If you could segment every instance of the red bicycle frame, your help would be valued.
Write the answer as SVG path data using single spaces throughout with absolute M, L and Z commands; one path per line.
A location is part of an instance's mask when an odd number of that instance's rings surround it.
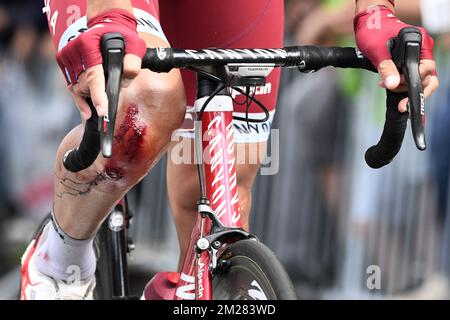
M 239 204 L 234 140 L 233 135 L 233 102 L 231 96 L 219 94 L 211 99 L 203 113 L 201 120 L 196 123 L 195 129 L 196 133 L 195 137 L 196 159 L 199 166 L 201 183 L 204 187 L 203 191 L 209 201 L 210 208 L 217 218 L 225 227 L 234 228 L 243 228 Z M 211 258 L 211 253 L 207 250 L 199 252 L 196 248 L 201 247 L 206 235 L 211 232 L 211 221 L 209 217 L 199 214 L 195 226 L 191 235 L 191 239 L 187 254 L 183 265 L 179 283 L 176 288 L 175 299 L 212 300 L 211 274 L 210 270 Z M 195 108 L 198 113 L 210 96 L 198 98 L 195 104 Z M 199 212 L 203 211 L 199 205 Z

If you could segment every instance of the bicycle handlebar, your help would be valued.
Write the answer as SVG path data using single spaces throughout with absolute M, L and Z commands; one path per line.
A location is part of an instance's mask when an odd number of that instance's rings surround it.
M 376 72 L 376 70 L 367 58 L 362 56 L 362 54 L 354 48 L 330 47 L 306 46 L 292 46 L 292 47 L 261 49 L 219 49 L 215 48 L 194 50 L 190 49 L 158 48 L 152 49 L 148 49 L 142 61 L 142 67 L 155 72 L 168 72 L 175 68 L 199 67 L 249 63 L 252 64 L 269 64 L 280 67 L 297 67 L 302 72 L 310 72 L 317 71 L 322 68 L 330 66 L 342 68 L 354 68 L 365 69 Z
M 308 46 L 291 47 L 267 49 L 204 49 L 193 50 L 165 48 L 148 49 L 142 61 L 142 67 L 155 72 L 168 72 L 175 68 L 218 66 L 233 64 L 268 64 L 281 67 L 296 67 L 302 72 L 312 72 L 328 66 L 343 68 L 355 68 L 364 69 L 376 72 L 376 68 L 356 48 L 325 47 Z M 391 43 L 393 59 L 398 67 L 405 75 L 408 86 L 408 94 L 399 94 L 387 91 L 387 103 L 386 122 L 382 136 L 378 144 L 368 149 L 365 156 L 367 164 L 373 168 L 379 168 L 391 162 L 400 149 L 404 136 L 408 114 L 399 112 L 397 107 L 400 100 L 408 96 L 410 102 L 413 134 L 418 148 L 423 151 L 426 147 L 424 135 L 424 107 L 423 92 L 418 67 L 420 56 L 421 33 L 417 28 L 404 28 Z M 102 118 L 98 128 L 94 125 L 98 120 L 98 116 L 88 98 L 93 115 L 86 123 L 85 131 L 79 148 L 69 151 L 64 158 L 63 162 L 66 169 L 73 172 L 78 172 L 90 166 L 95 160 L 100 150 L 100 141 L 103 156 L 107 158 L 111 156 L 115 122 L 122 71 L 122 62 L 124 51 L 124 40 L 120 34 L 115 33 L 105 35 L 102 42 L 105 76 L 107 80 L 108 110 L 108 116 Z

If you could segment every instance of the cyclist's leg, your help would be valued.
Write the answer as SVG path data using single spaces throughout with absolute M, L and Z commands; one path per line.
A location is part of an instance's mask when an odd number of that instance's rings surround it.
M 127 191 L 144 177 L 163 153 L 173 131 L 180 126 L 184 117 L 185 105 L 182 83 L 178 71 L 174 71 L 168 74 L 157 74 L 143 69 L 130 87 L 121 91 L 120 105 L 118 110 L 115 139 L 113 149 L 113 157 L 109 160 L 104 158 L 100 155 L 91 167 L 78 173 L 68 172 L 62 165 L 62 158 L 67 151 L 78 146 L 84 130 L 82 124 L 72 130 L 64 139 L 59 149 L 56 162 L 55 181 L 54 211 L 59 225 L 70 236 L 77 239 L 83 239 L 92 236 L 97 230 L 103 219 L 116 203 Z M 159 45 L 163 46 L 167 45 L 162 40 L 150 35 L 142 35 L 146 40 L 148 46 Z
M 56 162 L 55 181 L 54 212 L 59 225 L 70 237 L 77 239 L 83 239 L 91 237 L 97 230 L 102 221 L 118 200 L 133 186 L 148 173 L 152 166 L 156 163 L 170 139 L 172 131 L 179 127 L 184 117 L 184 98 L 181 80 L 177 71 L 166 74 L 156 74 L 144 69 L 130 87 L 121 91 L 121 100 L 117 116 L 116 135 L 113 150 L 113 156 L 109 161 L 100 156 L 91 167 L 78 173 L 68 172 L 62 165 L 62 158 L 67 151 L 78 146 L 84 129 L 81 125 L 72 130 L 64 139 L 59 149 Z M 155 37 L 146 35 L 147 45 L 164 44 Z
M 100 155 L 91 167 L 78 173 L 67 172 L 62 165 L 62 158 L 67 151 L 79 145 L 83 131 L 82 125 L 75 128 L 65 137 L 59 148 L 56 161 L 54 206 L 55 228 L 46 228 L 48 236 L 41 240 L 35 255 L 33 250 L 24 254 L 25 270 L 32 255 L 36 257 L 37 270 L 56 279 L 63 279 L 67 276 L 66 266 L 70 264 L 82 266 L 87 270 L 82 277 L 93 275 L 92 243 L 91 239 L 108 213 L 122 196 L 141 179 L 145 176 L 163 153 L 170 139 L 172 131 L 179 127 L 183 121 L 185 110 L 184 90 L 179 72 L 175 70 L 168 74 L 158 74 L 143 70 L 128 88 L 122 90 L 119 105 L 112 159 L 106 160 Z M 143 13 L 146 25 L 142 25 L 139 33 L 149 47 L 168 45 L 163 35 L 159 37 L 152 17 Z M 79 19 L 70 27 L 77 32 L 84 19 Z M 69 38 L 70 34 L 59 32 L 62 39 Z M 29 273 L 26 269 L 24 277 L 29 282 Z M 86 263 L 83 259 L 90 259 L 91 263 Z M 69 3 L 59 1 L 60 5 Z M 59 21 L 66 21 L 63 16 Z M 153 29 L 147 32 L 148 28 Z
M 178 0 L 160 2 L 161 23 L 172 45 L 178 47 L 200 48 L 205 47 L 235 47 L 239 48 L 278 47 L 282 46 L 283 30 L 283 0 L 249 0 L 245 1 L 237 0 L 232 1 L 210 0 L 199 1 L 196 6 L 192 6 L 189 1 Z M 175 159 L 179 146 L 174 141 L 169 149 L 168 174 L 168 185 L 169 199 L 177 230 L 180 246 L 180 263 L 182 262 L 189 243 L 191 231 L 196 219 L 196 202 L 199 197 L 198 179 L 195 164 L 181 164 Z M 238 191 L 242 217 L 244 224 L 248 229 L 248 218 L 251 206 L 251 189 L 262 159 L 258 154 L 265 152 L 271 120 L 274 112 L 271 112 L 271 118 L 264 124 L 253 124 L 250 129 L 245 122 L 235 122 L 235 139 L 237 143 L 236 150 L 241 150 L 238 158 L 244 154 L 248 161 L 238 162 L 237 171 Z M 269 76 L 267 86 L 256 91 L 256 97 L 262 101 L 269 110 L 274 111 L 279 81 L 279 70 Z M 192 105 L 195 98 L 195 78 L 192 73 L 182 72 L 188 104 Z M 249 110 L 251 117 L 260 118 L 264 116 L 261 110 L 256 106 L 252 104 Z M 235 104 L 235 113 L 242 117 L 245 113 L 245 107 Z M 192 142 L 184 141 L 190 145 Z
M 66 171 L 61 164 L 62 157 L 70 149 L 78 146 L 83 130 L 81 125 L 74 129 L 63 141 L 59 149 L 56 164 L 55 183 L 54 212 L 59 225 L 71 237 L 81 239 L 93 236 L 105 216 L 120 198 L 147 173 L 159 158 L 169 141 L 172 131 L 180 126 L 185 113 L 183 85 L 178 71 L 173 71 L 167 74 L 158 74 L 143 69 L 130 87 L 121 90 L 113 150 L 113 157 L 108 160 L 99 155 L 93 166 L 76 174 Z M 86 5 L 84 1 L 49 1 L 49 11 L 60 12 L 55 23 L 50 20 L 49 24 L 54 41 L 59 49 L 68 41 L 76 36 L 85 26 L 86 20 L 81 17 L 85 14 Z M 138 23 L 137 30 L 146 43 L 148 47 L 160 47 L 169 46 L 159 23 L 159 15 L 155 1 L 141 0 L 132 0 L 135 15 Z M 66 27 L 66 21 L 73 23 Z M 70 11 L 74 14 L 66 17 Z M 76 13 L 80 17 L 76 21 Z

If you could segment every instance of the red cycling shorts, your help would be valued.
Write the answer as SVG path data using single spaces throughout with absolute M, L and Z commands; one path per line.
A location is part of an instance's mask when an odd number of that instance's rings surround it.
M 282 0 L 159 0 L 132 0 L 134 11 L 138 24 L 137 31 L 152 34 L 166 40 L 172 47 L 197 49 L 210 47 L 231 48 L 274 48 L 283 46 L 284 8 Z M 50 32 L 56 47 L 60 50 L 71 40 L 86 29 L 86 0 L 45 0 L 43 11 L 47 15 Z M 269 111 L 271 117 L 264 123 L 248 123 L 244 121 L 235 120 L 235 142 L 260 142 L 268 139 L 275 110 L 280 78 L 280 69 L 275 69 L 268 77 L 266 85 L 255 88 L 255 95 Z M 196 91 L 195 75 L 189 71 L 181 70 L 187 98 L 188 112 L 194 103 Z M 246 106 L 241 104 L 245 98 L 233 90 L 232 95 L 235 99 L 234 114 L 245 119 Z M 249 118 L 261 119 L 265 117 L 265 113 L 253 102 L 249 109 Z M 191 133 L 181 130 L 181 135 L 192 137 Z

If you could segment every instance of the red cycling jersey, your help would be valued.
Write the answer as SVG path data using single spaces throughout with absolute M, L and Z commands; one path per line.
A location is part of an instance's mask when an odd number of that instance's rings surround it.
M 49 30 L 52 36 L 56 48 L 60 51 L 66 44 L 80 33 L 86 30 L 87 26 L 86 13 L 86 0 L 45 0 L 43 11 L 47 16 Z M 132 0 L 132 4 L 134 9 L 134 13 L 137 19 L 138 26 L 137 30 L 141 32 L 153 33 L 161 33 L 161 28 L 158 21 L 158 10 L 155 2 L 148 0 Z M 153 29 L 153 32 L 148 31 Z

